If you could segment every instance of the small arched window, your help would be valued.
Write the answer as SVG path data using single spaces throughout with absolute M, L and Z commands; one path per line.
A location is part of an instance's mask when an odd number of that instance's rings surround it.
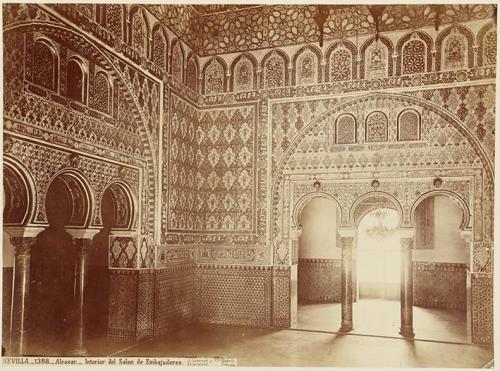
M 186 73 L 186 86 L 188 87 L 195 92 L 197 92 L 198 78 L 198 69 L 193 55 L 191 55 L 188 60 L 187 64 Z
M 111 99 L 111 86 L 109 80 L 107 76 L 104 72 L 100 71 L 95 75 L 94 84 L 94 108 L 104 113 L 111 114 L 111 106 L 112 108 Z
M 483 65 L 496 65 L 497 43 L 497 34 L 496 29 L 492 29 L 484 35 L 483 42 Z
M 350 80 L 352 77 L 352 54 L 350 50 L 345 47 L 341 47 L 331 53 L 330 60 L 330 81 L 341 81 Z
M 422 40 L 421 40 L 415 35 L 407 42 L 405 44 L 402 49 L 402 73 L 405 74 L 423 73 L 426 69 L 426 46 Z
M 365 132 L 366 138 L 366 142 L 384 142 L 388 140 L 388 119 L 384 112 L 376 111 L 369 114 L 366 119 L 366 127 Z
M 67 87 L 66 91 L 69 98 L 73 99 L 82 103 L 85 103 L 86 99 L 86 89 L 87 81 L 85 72 L 82 63 L 76 59 L 72 57 L 69 61 L 67 65 Z
M 122 5 L 118 4 L 110 4 L 106 6 L 106 12 L 105 19 L 106 27 L 113 35 L 119 39 L 123 39 L 122 34 L 123 12 Z
M 254 89 L 254 68 L 251 60 L 248 57 L 244 56 L 234 65 L 233 72 L 233 91 L 237 92 L 240 91 L 246 91 Z
M 389 60 L 387 47 L 383 43 L 379 42 L 376 42 L 367 49 L 366 54 L 367 56 L 365 68 L 366 70 L 365 74 L 366 78 L 382 78 L 388 76 L 388 62 Z
M 131 31 L 132 33 L 131 38 L 132 42 L 132 46 L 142 55 L 144 55 L 146 50 L 147 40 L 147 34 L 146 25 L 140 9 L 138 9 L 134 14 L 132 18 Z
M 171 65 L 171 73 L 174 78 L 179 82 L 183 82 L 183 75 L 184 63 L 182 50 L 179 41 L 175 41 L 173 44 L 172 48 Z
M 209 63 L 205 68 L 204 75 L 204 94 L 212 94 L 223 93 L 225 89 L 225 71 L 224 67 L 218 60 L 214 58 Z
M 42 86 L 53 91 L 57 91 L 58 71 L 58 60 L 57 55 L 53 47 L 46 40 L 37 40 L 34 45 L 33 52 L 33 82 L 38 85 Z
M 282 86 L 286 85 L 286 76 L 287 70 L 285 61 L 282 55 L 273 50 L 265 62 L 263 68 L 263 88 L 273 88 Z
M 159 66 L 166 69 L 166 40 L 162 30 L 159 26 L 154 33 L 152 43 L 151 59 Z
M 443 70 L 451 70 L 458 69 L 467 68 L 467 42 L 464 36 L 458 32 L 454 30 L 450 35 L 445 38 L 444 45 L 442 57 L 443 59 L 441 64 Z
M 337 120 L 336 125 L 336 144 L 351 144 L 356 143 L 356 120 L 351 114 L 345 114 L 340 116 Z
M 315 83 L 318 81 L 317 61 L 317 57 L 311 50 L 307 50 L 297 57 L 295 68 L 296 68 L 296 85 L 305 85 Z
M 420 116 L 417 111 L 411 110 L 405 110 L 399 115 L 398 120 L 398 141 L 412 141 L 420 139 Z

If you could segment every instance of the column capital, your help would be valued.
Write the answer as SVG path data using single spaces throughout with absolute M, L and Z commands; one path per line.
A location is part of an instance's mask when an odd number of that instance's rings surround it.
M 45 227 L 5 227 L 4 230 L 9 236 L 14 237 L 26 238 L 30 237 L 34 238 L 39 234 L 47 228 Z
M 467 243 L 468 243 L 472 242 L 473 238 L 472 230 L 462 230 L 464 231 L 460 231 L 460 235 L 463 240 Z
M 411 228 L 403 228 L 399 229 L 399 234 L 400 238 L 414 238 L 415 234 L 415 229 Z
M 356 230 L 351 228 L 347 229 L 348 228 L 341 228 L 337 230 L 341 238 L 354 238 L 356 234 Z
M 302 233 L 302 229 L 291 229 L 289 233 L 289 238 L 293 240 L 298 239 Z
M 15 256 L 29 255 L 30 253 L 31 246 L 36 242 L 36 238 L 32 237 L 25 237 L 11 236 L 9 240 L 10 240 L 11 244 L 15 247 Z
M 67 228 L 66 231 L 67 232 L 75 239 L 91 239 L 101 230 L 97 229 L 85 229 L 71 228 Z

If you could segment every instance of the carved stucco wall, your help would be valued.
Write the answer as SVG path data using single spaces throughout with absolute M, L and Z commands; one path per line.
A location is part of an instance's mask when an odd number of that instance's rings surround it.
M 122 178 L 133 188 L 140 208 L 140 234 L 154 236 L 159 263 L 160 251 L 171 251 L 174 257 L 191 250 L 199 266 L 196 273 L 196 287 L 207 287 L 197 308 L 209 321 L 239 323 L 290 324 L 294 293 L 289 291 L 293 270 L 289 236 L 294 201 L 313 190 L 309 173 L 321 177 L 324 191 L 343 196 L 343 226 L 349 225 L 349 207 L 359 195 L 373 190 L 369 184 L 374 177 L 380 179 L 379 191 L 391 193 L 402 205 L 405 225 L 410 225 L 411 206 L 423 193 L 435 190 L 431 182 L 437 175 L 444 179 L 443 189 L 457 193 L 472 210 L 473 241 L 469 270 L 478 274 L 472 279 L 473 309 L 476 333 L 476 341 L 491 342 L 491 291 L 493 220 L 493 181 L 495 101 L 495 66 L 491 57 L 494 45 L 484 37 L 494 29 L 488 8 L 473 5 L 470 11 L 447 6 L 444 24 L 463 21 L 466 27 L 432 29 L 432 16 L 424 6 L 392 11 L 385 20 L 385 42 L 395 50 L 385 61 L 395 75 L 369 79 L 356 79 L 367 68 L 370 32 L 361 33 L 359 45 L 353 46 L 353 33 L 331 19 L 328 23 L 327 42 L 321 51 L 310 45 L 315 77 L 309 85 L 262 88 L 262 83 L 284 85 L 298 81 L 298 73 L 308 75 L 299 43 L 317 40 L 316 29 L 299 19 L 316 10 L 303 6 L 266 8 L 262 11 L 245 10 L 243 23 L 261 19 L 266 30 L 255 40 L 224 40 L 210 46 L 204 38 L 196 38 L 198 31 L 216 37 L 203 28 L 215 19 L 210 31 L 236 21 L 232 15 L 201 15 L 188 5 L 154 6 L 144 10 L 143 30 L 148 36 L 142 48 L 125 20 L 136 13 L 135 7 L 124 6 L 119 28 L 98 19 L 94 5 L 4 5 L 5 78 L 5 154 L 25 162 L 37 187 L 37 213 L 43 222 L 42 190 L 55 169 L 76 168 L 87 177 L 96 200 L 93 223 L 98 226 L 98 199 L 103 186 L 99 174 Z M 32 85 L 15 62 L 26 61 L 25 36 L 41 34 L 60 44 L 64 39 L 68 49 L 109 73 L 116 83 L 114 100 L 118 116 L 112 120 Z M 398 63 L 404 63 L 402 39 L 413 36 L 404 29 L 423 26 L 430 37 L 421 40 L 438 45 L 438 54 L 426 51 L 433 68 L 409 75 L 399 75 Z M 229 307 L 216 317 L 212 315 L 213 302 L 237 303 L 241 290 L 237 283 L 244 277 L 273 286 L 256 312 L 245 313 L 241 306 Z M 354 53 L 347 81 L 327 80 L 327 56 L 335 51 L 331 37 L 344 36 L 344 47 Z M 443 41 L 451 32 L 459 32 L 468 58 L 463 68 L 447 72 L 447 62 L 441 63 Z M 421 139 L 409 142 L 398 142 L 397 116 L 404 109 L 415 109 L 421 116 Z M 387 139 L 380 143 L 366 142 L 365 121 L 373 111 L 382 111 L 388 119 Z M 342 113 L 352 113 L 357 123 L 355 144 L 335 144 L 335 124 Z M 116 273 L 118 292 L 137 285 L 157 285 L 155 296 L 161 298 L 163 290 L 148 274 L 141 278 L 123 277 Z M 152 33 L 162 21 L 164 27 L 166 59 L 153 61 Z M 286 24 L 304 23 L 298 38 L 268 27 L 270 17 L 284 18 Z M 233 76 L 233 63 L 254 46 L 259 49 L 247 53 L 250 75 L 244 75 L 240 67 Z M 169 326 L 165 323 L 154 327 L 151 315 L 136 333 L 142 336 Z M 424 23 L 415 25 L 395 16 L 403 11 L 423 15 Z M 171 284 L 188 291 L 195 273 L 186 267 L 184 281 Z M 202 68 L 213 59 L 199 56 L 222 53 L 221 68 Z M 214 84 L 208 91 L 222 93 L 200 96 L 197 91 L 210 80 Z M 64 19 L 82 23 L 82 29 L 70 30 Z M 142 299 L 149 309 L 164 301 Z M 190 54 L 198 71 L 188 69 L 186 62 Z M 192 304 L 182 299 L 172 313 Z M 281 55 L 267 48 L 281 46 Z M 232 277 L 233 286 L 226 283 L 222 277 Z M 343 13 L 348 20 L 352 15 L 347 8 Z M 180 75 L 171 69 L 172 65 L 180 67 Z M 355 16 L 368 17 L 363 9 Z M 270 317 L 261 313 L 272 307 Z M 199 71 L 211 71 L 210 79 Z M 46 142 L 55 143 L 49 151 Z M 171 53 L 175 44 L 180 52 Z M 203 17 L 204 27 L 196 23 Z M 261 267 L 275 265 L 271 271 Z

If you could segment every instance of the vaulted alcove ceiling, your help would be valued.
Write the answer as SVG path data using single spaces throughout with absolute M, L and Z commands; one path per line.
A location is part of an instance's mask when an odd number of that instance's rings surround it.
M 306 43 L 317 43 L 321 45 L 323 41 L 402 30 L 430 27 L 438 29 L 450 24 L 488 18 L 496 18 L 496 5 L 488 4 L 408 4 L 362 5 L 313 4 L 297 5 L 216 4 L 204 5 L 155 4 L 147 6 L 153 14 L 167 25 L 179 31 L 179 36 L 200 56 L 211 55 Z

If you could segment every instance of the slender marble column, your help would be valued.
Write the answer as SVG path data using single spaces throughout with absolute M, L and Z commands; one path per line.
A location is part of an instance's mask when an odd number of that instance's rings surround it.
M 399 333 L 403 336 L 412 338 L 414 337 L 413 324 L 413 272 L 412 251 L 414 239 L 405 237 L 400 239 L 401 243 L 401 296 L 400 300 L 401 306 L 401 327 Z
M 342 251 L 341 281 L 341 303 L 342 321 L 340 331 L 345 332 L 353 331 L 353 296 L 352 283 L 353 285 L 352 276 L 352 251 L 353 237 L 349 236 L 350 237 L 341 237 Z
M 86 281 L 87 259 L 87 251 L 91 241 L 90 239 L 82 238 L 75 238 L 77 262 L 76 260 L 75 290 L 73 299 L 74 313 L 74 328 L 75 332 L 74 337 L 74 346 L 70 353 L 73 355 L 84 355 L 88 354 L 84 342 L 85 327 L 84 314 L 84 292 Z
M 13 292 L 11 334 L 11 356 L 20 356 L 26 354 L 26 347 L 27 333 L 26 324 L 28 313 L 28 306 L 30 275 L 30 249 L 36 240 L 31 237 L 11 237 L 10 240 L 15 247 L 14 285 Z
M 466 257 L 466 316 L 467 336 L 467 340 L 472 343 L 472 319 L 471 312 L 472 314 L 471 297 L 472 289 L 471 285 L 472 281 L 471 273 L 473 266 L 472 258 L 473 256 L 473 241 L 472 230 L 461 231 L 461 236 L 464 241 L 465 245 Z

